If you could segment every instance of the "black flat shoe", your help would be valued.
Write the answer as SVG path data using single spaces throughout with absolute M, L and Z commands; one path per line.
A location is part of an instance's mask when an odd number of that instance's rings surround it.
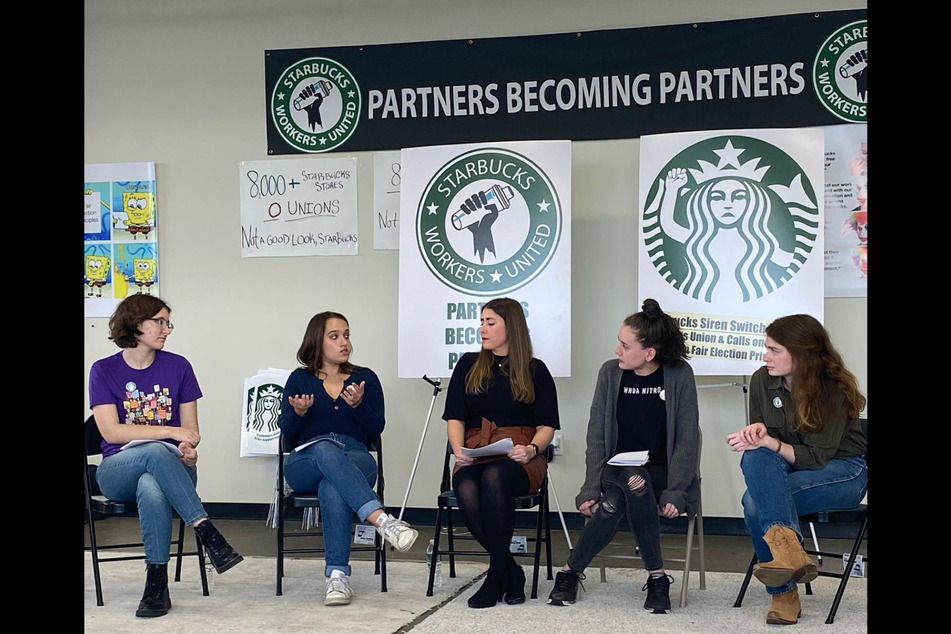
M 494 607 L 502 598 L 505 593 L 507 584 L 504 576 L 496 574 L 490 569 L 486 578 L 479 590 L 468 599 L 467 603 L 470 608 L 483 608 Z
M 513 561 L 509 566 L 508 586 L 503 597 L 506 604 L 513 605 L 524 603 L 526 599 L 525 590 L 526 577 L 522 567 Z

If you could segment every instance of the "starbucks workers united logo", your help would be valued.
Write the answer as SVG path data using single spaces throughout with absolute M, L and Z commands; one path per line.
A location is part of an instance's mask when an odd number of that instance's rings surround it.
M 671 159 L 656 176 L 648 194 L 641 228 L 643 245 L 655 269 L 672 286 L 687 296 L 706 302 L 723 301 L 747 302 L 768 296 L 793 278 L 812 254 L 821 229 L 816 194 L 805 172 L 785 151 L 760 139 L 732 135 L 707 139 L 684 149 Z
M 538 276 L 549 263 L 558 246 L 562 223 L 562 212 L 556 191 L 546 174 L 525 156 L 505 149 L 485 148 L 472 151 L 451 160 L 436 173 L 425 189 L 417 213 L 416 234 L 418 247 L 427 267 L 441 282 L 454 289 L 473 295 L 498 295 L 523 286 Z
M 844 26 L 835 32 L 824 42 L 817 55 L 813 70 L 814 85 L 819 98 L 827 109 L 839 118 L 852 123 L 867 123 L 868 48 L 867 35 L 867 20 L 861 20 Z
M 270 112 L 274 125 L 285 141 L 299 151 L 313 153 L 329 151 L 338 148 L 351 136 L 359 122 L 361 107 L 360 90 L 354 77 L 346 67 L 329 58 L 315 57 L 299 61 L 285 70 L 278 80 L 271 97 Z

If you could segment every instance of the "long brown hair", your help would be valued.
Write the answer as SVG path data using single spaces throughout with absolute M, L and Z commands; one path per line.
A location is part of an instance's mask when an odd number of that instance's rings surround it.
M 504 322 L 509 347 L 507 362 L 503 364 L 502 372 L 508 374 L 513 396 L 516 400 L 532 404 L 535 398 L 532 370 L 533 349 L 522 305 L 510 298 L 496 298 L 486 303 L 481 310 L 492 309 Z M 493 381 L 492 366 L 495 362 L 493 353 L 483 348 L 466 377 L 466 393 L 473 394 L 485 391 Z
M 329 319 L 335 318 L 343 320 L 349 326 L 349 322 L 345 316 L 339 313 L 330 311 L 324 311 L 313 316 L 310 320 L 304 334 L 302 342 L 297 353 L 297 360 L 312 373 L 317 376 L 323 361 L 322 346 L 326 328 L 326 324 Z M 348 361 L 340 365 L 340 373 L 351 374 L 359 368 Z M 354 349 L 351 342 L 351 351 Z
M 859 390 L 857 378 L 846 367 L 840 354 L 833 345 L 827 331 L 819 321 L 807 314 L 797 314 L 777 318 L 766 329 L 765 334 L 788 350 L 793 359 L 792 384 L 792 394 L 796 403 L 797 431 L 818 432 L 835 422 L 835 416 L 839 414 L 837 405 L 844 397 L 847 419 L 856 419 L 867 401 Z
M 656 353 L 655 360 L 662 365 L 670 364 L 680 367 L 689 357 L 686 346 L 684 336 L 677 321 L 671 316 L 661 310 L 659 303 L 655 299 L 647 298 L 642 305 L 642 311 L 628 316 L 622 323 L 633 331 L 639 343 L 645 348 L 654 348 Z

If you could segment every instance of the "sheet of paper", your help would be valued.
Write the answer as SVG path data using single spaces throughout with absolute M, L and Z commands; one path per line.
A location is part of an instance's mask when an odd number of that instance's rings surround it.
M 341 449 L 345 447 L 343 443 L 330 438 L 317 438 L 297 446 L 293 451 L 298 452 L 309 446 L 321 441 L 330 442 L 336 445 Z
M 645 450 L 644 451 L 626 452 L 619 453 L 609 459 L 608 464 L 618 466 L 641 466 L 647 463 L 649 459 L 649 452 Z
M 513 442 L 510 438 L 506 438 L 481 448 L 471 449 L 463 447 L 462 452 L 466 455 L 473 458 L 500 455 L 506 455 L 515 447 Z
M 160 443 L 173 453 L 180 457 L 184 455 L 177 446 L 160 440 L 148 439 L 142 439 L 140 440 L 134 440 L 124 445 L 120 449 L 120 451 L 133 447 L 149 443 Z

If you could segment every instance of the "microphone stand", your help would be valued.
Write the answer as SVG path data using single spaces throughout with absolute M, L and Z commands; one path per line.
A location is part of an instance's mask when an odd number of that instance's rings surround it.
M 441 379 L 432 380 L 425 375 L 421 378 L 433 386 L 432 398 L 424 425 L 416 455 L 399 515 L 398 519 L 402 520 L 419 461 L 430 420 L 438 393 L 442 390 L 441 385 Z

